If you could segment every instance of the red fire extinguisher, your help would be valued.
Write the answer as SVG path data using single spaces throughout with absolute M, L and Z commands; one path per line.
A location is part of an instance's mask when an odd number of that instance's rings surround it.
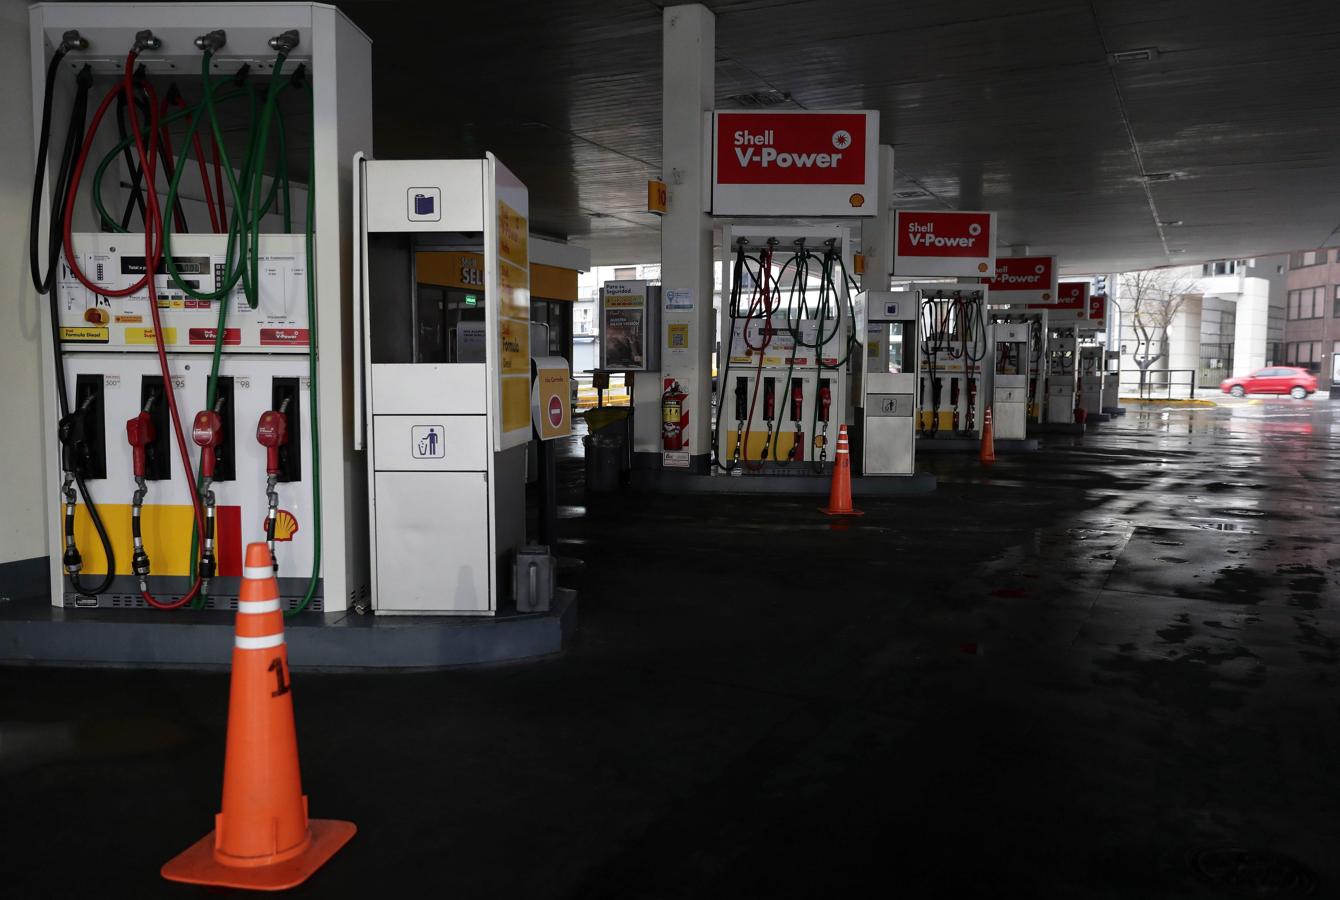
M 684 405 L 687 395 L 676 381 L 667 378 L 668 383 L 663 393 L 662 400 L 663 428 L 663 449 L 670 452 L 684 450 L 686 442 L 687 415 L 684 410 Z

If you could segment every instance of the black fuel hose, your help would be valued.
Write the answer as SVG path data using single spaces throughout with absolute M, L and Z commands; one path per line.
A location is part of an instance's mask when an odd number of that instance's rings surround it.
M 59 301 L 53 290 L 60 252 L 61 236 L 59 211 L 64 207 L 71 184 L 71 175 L 75 153 L 83 141 L 89 94 L 92 84 L 91 69 L 86 65 L 77 75 L 77 88 L 57 174 L 53 181 L 48 241 L 48 270 L 43 274 L 40 261 L 42 193 L 51 138 L 51 111 L 56 75 L 67 50 L 62 46 L 55 53 L 47 71 L 38 155 L 35 168 L 33 200 L 30 216 L 30 266 L 33 283 L 39 294 L 50 294 L 49 311 L 52 334 L 52 351 L 60 418 L 65 421 L 71 414 L 60 340 Z M 113 547 L 99 511 L 91 496 L 83 476 L 74 468 L 69 473 L 72 477 L 99 538 L 107 563 L 107 569 L 101 581 L 92 588 L 85 587 L 77 573 L 69 575 L 72 586 L 80 595 L 94 597 L 111 587 L 116 567 Z M 71 536 L 74 523 L 67 518 L 63 533 L 66 553 L 73 546 Z

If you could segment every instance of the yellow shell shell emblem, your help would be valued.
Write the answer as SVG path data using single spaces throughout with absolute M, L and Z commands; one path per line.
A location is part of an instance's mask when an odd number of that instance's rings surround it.
M 299 523 L 291 512 L 282 509 L 277 512 L 275 523 L 275 541 L 291 541 L 294 535 L 299 529 Z

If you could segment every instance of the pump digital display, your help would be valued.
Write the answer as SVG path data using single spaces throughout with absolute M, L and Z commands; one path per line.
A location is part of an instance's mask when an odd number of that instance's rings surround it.
M 205 275 L 212 272 L 212 262 L 210 257 L 204 256 L 174 256 L 171 261 L 177 272 L 183 275 Z M 145 256 L 121 256 L 121 275 L 143 275 L 145 271 Z M 158 266 L 158 271 L 162 273 L 170 271 L 168 262 L 165 258 Z

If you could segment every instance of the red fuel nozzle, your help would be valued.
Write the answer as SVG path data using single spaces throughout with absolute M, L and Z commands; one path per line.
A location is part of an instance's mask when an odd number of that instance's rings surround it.
M 799 422 L 803 417 L 803 382 L 796 378 L 792 383 L 790 395 L 790 417 L 792 421 Z
M 202 410 L 196 414 L 192 428 L 192 437 L 195 443 L 201 447 L 201 470 L 204 478 L 213 480 L 216 463 L 216 448 L 221 444 L 223 437 L 221 415 L 211 410 Z
M 286 444 L 288 439 L 287 428 L 287 417 L 279 411 L 269 410 L 261 414 L 256 433 L 257 441 L 267 449 L 267 475 L 278 475 L 280 470 L 279 457 L 279 449 Z
M 771 378 L 767 378 L 764 382 L 764 408 L 763 417 L 765 421 L 771 422 L 776 418 L 775 413 L 775 380 Z
M 133 470 L 136 478 L 144 478 L 146 472 L 147 448 L 155 439 L 155 430 L 152 418 L 148 412 L 142 411 L 126 422 L 127 440 L 132 448 Z
M 830 421 L 831 398 L 831 389 L 827 383 L 821 383 L 819 390 L 819 416 L 820 420 L 826 423 Z

